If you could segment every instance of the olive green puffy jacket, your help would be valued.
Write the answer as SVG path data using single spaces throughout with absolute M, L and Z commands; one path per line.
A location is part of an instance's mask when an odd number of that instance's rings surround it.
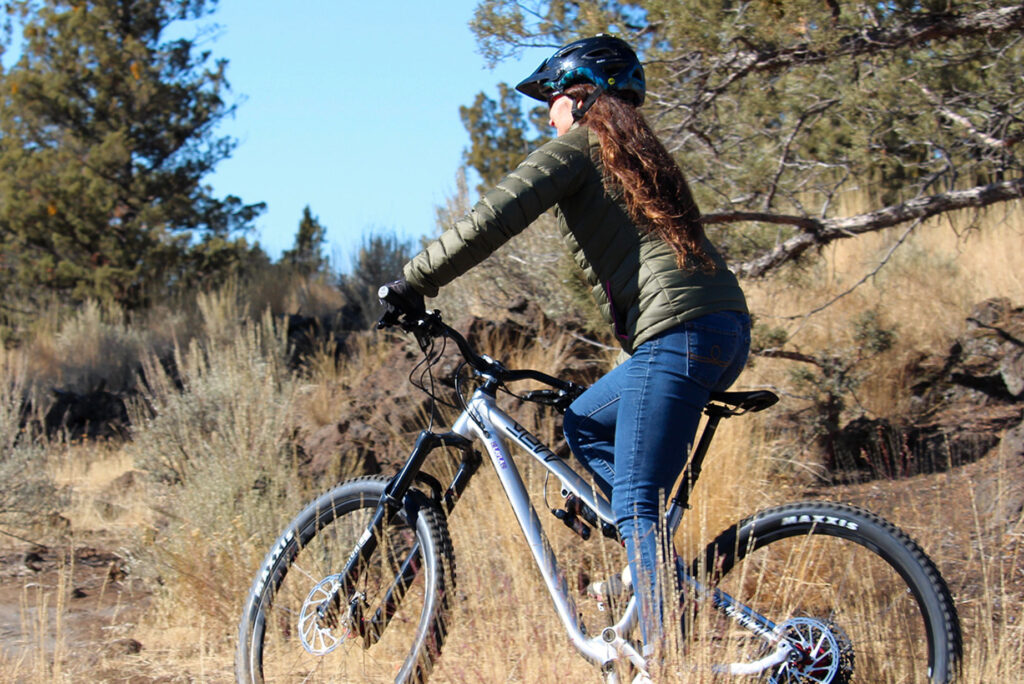
M 609 194 L 602 181 L 600 151 L 596 136 L 584 126 L 575 126 L 566 133 L 535 150 L 518 167 L 484 195 L 469 214 L 458 221 L 403 267 L 407 282 L 425 296 L 436 296 L 438 289 L 476 265 L 547 210 L 556 205 L 562 235 L 578 266 L 582 269 L 604 316 L 613 326 L 620 345 L 628 354 L 648 339 L 680 323 L 708 313 L 726 310 L 747 311 L 744 296 L 735 278 L 710 242 L 703 246 L 718 268 L 714 272 L 696 267 L 684 271 L 677 267 L 674 251 L 659 238 L 638 230 L 622 204 Z

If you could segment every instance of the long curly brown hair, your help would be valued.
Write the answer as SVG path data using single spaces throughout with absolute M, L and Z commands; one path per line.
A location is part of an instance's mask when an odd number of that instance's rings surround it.
M 674 249 L 678 266 L 683 269 L 689 256 L 705 269 L 715 270 L 714 264 L 703 248 L 705 236 L 698 207 L 682 171 L 649 126 L 641 113 L 632 103 L 606 93 L 599 96 L 579 122 L 594 131 L 599 139 L 606 183 L 622 191 L 625 205 L 631 217 L 642 230 L 652 231 Z M 566 89 L 565 94 L 576 101 L 586 100 L 595 87 L 581 83 Z M 688 266 L 692 268 L 695 263 L 691 260 Z

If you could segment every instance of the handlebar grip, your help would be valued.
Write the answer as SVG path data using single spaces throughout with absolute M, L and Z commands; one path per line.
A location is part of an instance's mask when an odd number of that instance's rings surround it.
M 385 284 L 379 287 L 377 292 L 378 298 L 386 309 L 378 322 L 378 328 L 388 327 L 399 323 L 401 317 L 418 318 L 422 317 L 426 312 L 422 296 L 403 280 L 397 280 Z

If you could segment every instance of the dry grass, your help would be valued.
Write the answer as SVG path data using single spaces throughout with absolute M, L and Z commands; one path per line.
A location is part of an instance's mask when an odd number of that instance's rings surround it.
M 1019 202 L 1013 206 L 994 209 L 985 217 L 984 230 L 976 228 L 974 213 L 936 219 L 920 226 L 891 257 L 890 250 L 906 229 L 895 229 L 835 243 L 826 249 L 825 258 L 789 277 L 745 283 L 752 310 L 760 321 L 788 332 L 787 347 L 806 352 L 854 349 L 852 322 L 863 311 L 878 310 L 884 323 L 894 327 L 898 341 L 894 349 L 864 366 L 867 379 L 857 395 L 865 411 L 882 416 L 902 412 L 904 396 L 892 390 L 899 385 L 908 360 L 920 352 L 944 354 L 951 339 L 962 330 L 964 320 L 975 304 L 990 297 L 1006 297 L 1019 305 L 1024 299 L 1024 270 L 1019 245 L 1024 243 L 1024 209 Z M 764 360 L 743 376 L 740 383 L 786 387 L 791 362 Z
M 71 620 L 78 604 L 67 597 L 87 573 L 70 559 L 37 576 L 4 574 L 21 630 L 0 647 L 0 681 L 231 681 L 236 618 L 253 574 L 271 539 L 314 491 L 301 483 L 287 437 L 297 412 L 319 425 L 335 420 L 346 404 L 343 387 L 354 387 L 385 360 L 387 349 L 367 338 L 349 359 L 336 364 L 327 352 L 299 379 L 285 371 L 282 334 L 268 318 L 253 320 L 236 290 L 201 298 L 192 336 L 168 336 L 122 323 L 124 317 L 95 306 L 36 331 L 33 343 L 20 350 L 0 350 L 0 443 L 5 479 L 22 476 L 68 494 L 60 503 L 63 526 L 17 520 L 0 510 L 3 531 L 65 549 L 84 544 L 104 545 L 127 558 L 136 593 L 122 594 L 115 611 L 95 614 L 103 636 L 86 638 Z M 852 285 L 874 270 L 899 232 L 875 235 L 830 246 L 823 260 L 787 278 L 745 285 L 758 319 L 787 330 L 790 346 L 808 353 L 851 346 L 850 319 L 872 308 L 897 329 L 898 346 L 864 366 L 868 376 L 857 393 L 863 410 L 883 416 L 904 409 L 898 383 L 907 360 L 918 351 L 942 353 L 975 302 L 998 295 L 1024 304 L 1024 266 L 1020 255 L 1024 226 L 1020 206 L 1008 213 L 986 216 L 984 231 L 943 221 L 921 226 L 878 273 L 847 294 Z M 568 645 L 495 477 L 485 465 L 450 519 L 460 582 L 453 629 L 431 682 L 598 682 L 598 675 Z M 909 531 L 930 552 L 956 591 L 966 635 L 965 682 L 1024 681 L 1024 635 L 1019 622 L 1023 521 L 1003 519 L 998 536 L 984 510 L 1007 492 L 978 493 L 979 471 L 968 469 L 914 481 L 918 495 L 910 506 L 888 482 L 831 493 L 878 510 Z M 88 384 L 91 363 L 101 367 L 110 348 L 145 361 L 156 416 L 139 423 L 129 445 L 80 445 L 16 442 L 16 402 L 33 373 Z M 686 558 L 725 526 L 747 512 L 804 495 L 805 445 L 789 443 L 756 415 L 724 423 L 676 544 Z M 616 545 L 595 540 L 583 544 L 543 509 L 540 516 L 572 583 L 580 572 L 596 578 L 621 568 Z M 571 355 L 572 338 L 551 329 L 532 347 L 508 351 L 498 339 L 485 344 L 512 366 L 558 370 Z M 797 406 L 785 362 L 762 359 L 742 375 L 738 387 L 778 387 L 789 407 Z M 153 359 L 154 348 L 175 349 L 185 391 L 179 392 Z M 555 419 L 524 412 L 516 417 L 544 440 L 558 439 Z M 281 305 L 310 310 L 331 298 L 313 287 Z M 523 473 L 542 510 L 543 471 L 526 463 Z M 122 652 L 109 646 L 129 636 L 143 643 L 139 653 Z M 578 601 L 589 625 L 604 617 L 592 603 Z M 2 547 L 24 553 L 25 543 L 7 537 Z M 493 287 L 514 290 L 516 274 Z M 70 348 L 77 350 L 81 369 L 69 365 Z M 694 673 L 676 681 L 711 681 Z M 952 500 L 975 502 L 973 506 L 949 506 Z

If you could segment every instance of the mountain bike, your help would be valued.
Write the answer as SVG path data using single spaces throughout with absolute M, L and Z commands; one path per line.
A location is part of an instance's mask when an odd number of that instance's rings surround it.
M 621 599 L 609 598 L 608 625 L 587 630 L 509 447 L 514 445 L 556 478 L 565 506 L 552 511 L 584 540 L 593 532 L 618 540 L 610 503 L 571 466 L 498 406 L 497 393 L 522 380 L 545 386 L 514 396 L 563 411 L 584 388 L 535 370 L 515 370 L 479 353 L 435 311 L 409 310 L 385 285 L 379 297 L 393 306 L 381 324 L 399 327 L 417 337 L 427 369 L 441 357 L 436 342 L 452 341 L 477 381 L 468 398 L 459 372 L 454 387 L 461 412 L 446 432 L 423 429 L 403 466 L 392 476 L 368 476 L 344 482 L 312 501 L 284 530 L 266 556 L 251 587 L 240 622 L 235 671 L 239 682 L 322 681 L 424 683 L 440 654 L 452 619 L 456 566 L 447 518 L 483 461 L 478 444 L 494 468 L 570 641 L 613 684 L 646 669 L 633 635 L 639 619 L 627 572 Z M 838 503 L 804 501 L 762 510 L 726 529 L 689 563 L 675 559 L 682 630 L 710 659 L 698 681 L 837 682 L 951 682 L 961 659 L 962 637 L 952 596 L 935 565 L 908 535 L 870 511 Z M 704 410 L 706 421 L 665 513 L 669 539 L 678 526 L 720 420 L 768 408 L 778 400 L 771 391 L 716 392 Z M 447 485 L 423 469 L 428 457 L 439 448 L 459 456 Z

